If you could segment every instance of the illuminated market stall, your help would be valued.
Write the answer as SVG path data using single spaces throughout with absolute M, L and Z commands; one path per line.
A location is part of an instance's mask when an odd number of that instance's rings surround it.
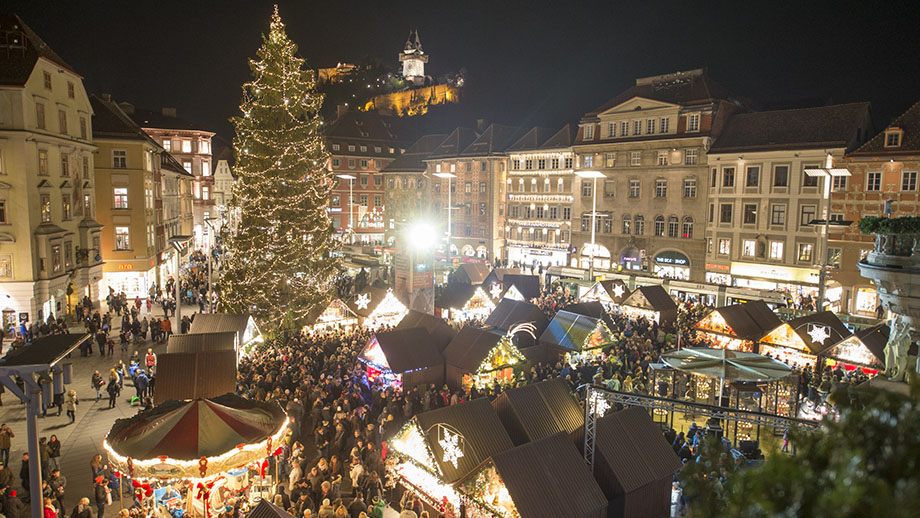
M 444 380 L 444 357 L 434 344 L 428 331 L 422 327 L 417 327 L 376 333 L 372 336 L 357 359 L 365 365 L 368 381 L 372 383 L 381 377 L 386 383 L 410 388 L 422 384 L 433 384 L 440 386 Z
M 512 448 L 513 444 L 493 408 L 485 397 L 421 413 L 410 419 L 389 443 L 391 455 L 387 457 L 387 469 L 398 483 L 397 493 L 392 500 L 399 501 L 401 493 L 409 488 L 422 496 L 431 515 L 437 515 L 444 501 L 448 502 L 455 511 L 454 515 L 459 516 L 460 496 L 454 485 L 490 457 L 498 453 Z
M 575 364 L 581 359 L 588 359 L 600 355 L 603 347 L 610 345 L 614 335 L 603 319 L 590 317 L 562 310 L 557 312 L 553 319 L 539 338 L 541 344 L 561 350 L 565 356 L 566 361 Z
M 457 282 L 477 286 L 481 286 L 489 276 L 491 272 L 489 265 L 484 262 L 476 261 L 471 262 L 466 262 L 458 266 L 455 271 Z
M 815 366 L 818 355 L 831 344 L 839 342 L 851 333 L 831 311 L 823 311 L 804 316 L 782 323 L 759 340 L 759 353 L 779 360 L 794 367 Z
M 595 301 L 599 302 L 605 305 L 608 309 L 622 304 L 631 292 L 625 283 L 619 279 L 597 281 L 591 288 L 580 297 L 580 300 L 584 302 Z
M 506 299 L 501 300 L 485 321 L 485 325 L 502 335 L 507 333 L 510 329 L 521 323 L 530 323 L 534 325 L 534 334 L 539 337 L 547 327 L 549 321 L 543 311 L 537 306 L 528 302 Z M 527 355 L 525 349 L 534 345 L 536 340 L 526 335 L 518 335 L 518 348 Z
M 358 315 L 344 302 L 338 298 L 334 298 L 324 307 L 318 307 L 307 316 L 307 323 L 304 327 L 304 331 L 309 332 L 318 333 L 329 330 L 335 330 L 350 331 L 358 325 Z
M 607 518 L 607 499 L 575 445 L 564 433 L 557 433 L 537 441 L 521 445 L 492 456 L 458 484 L 468 517 L 533 518 Z
M 632 318 L 642 317 L 654 322 L 675 322 L 677 317 L 677 306 L 673 299 L 664 288 L 658 285 L 639 287 L 624 298 L 619 307 L 623 314 Z
M 440 316 L 451 322 L 462 322 L 470 320 L 486 318 L 495 308 L 495 304 L 488 293 L 480 286 L 466 284 L 454 283 L 449 285 L 436 297 L 435 306 L 440 312 Z
M 694 326 L 699 338 L 704 339 L 711 347 L 738 351 L 755 352 L 758 341 L 764 336 L 781 325 L 781 321 L 766 304 L 760 301 L 752 301 L 747 303 L 721 307 L 713 310 Z
M 241 357 L 249 353 L 254 346 L 264 341 L 253 317 L 249 314 L 209 313 L 197 313 L 189 329 L 189 334 L 214 333 L 231 331 L 237 333 L 238 352 Z
M 526 359 L 513 342 L 514 330 L 508 335 L 500 336 L 482 329 L 467 326 L 453 339 L 444 351 L 446 366 L 446 384 L 453 389 L 467 388 L 473 385 L 479 388 L 491 387 L 495 382 L 503 384 L 513 380 L 515 368 L 521 369 L 526 363 Z
M 508 297 L 508 293 L 512 290 L 524 300 L 528 301 L 540 297 L 541 293 L 541 288 L 540 277 L 536 275 L 529 275 L 515 273 L 503 275 L 502 286 L 504 290 L 503 297 Z
M 510 274 L 520 274 L 522 270 L 519 268 L 513 268 L 502 267 L 498 268 L 493 268 L 483 281 L 482 285 L 491 291 L 494 285 L 499 285 L 498 289 L 502 289 L 502 283 L 505 275 Z
M 833 344 L 823 351 L 820 355 L 826 365 L 835 366 L 839 365 L 844 369 L 848 371 L 858 368 L 873 376 L 885 368 L 884 359 L 884 349 L 888 341 L 890 329 L 886 322 L 873 327 L 861 330 Z
M 555 378 L 537 383 L 532 383 L 504 391 L 491 402 L 515 446 L 542 439 L 563 431 L 573 440 L 573 444 L 580 444 L 584 436 L 584 410 L 569 390 L 567 382 L 561 378 Z
M 231 394 L 220 397 L 183 402 L 171 401 L 130 418 L 117 420 L 103 442 L 110 464 L 119 472 L 140 483 L 155 483 L 164 488 L 170 487 L 185 497 L 167 499 L 163 507 L 155 509 L 156 514 L 168 511 L 164 506 L 183 510 L 189 516 L 210 516 L 220 512 L 231 498 L 252 499 L 258 495 L 250 494 L 248 479 L 252 468 L 262 480 L 266 477 L 263 459 L 280 453 L 282 442 L 288 430 L 289 419 L 277 403 L 259 403 Z
M 511 284 L 504 292 L 500 292 L 500 299 L 508 299 L 518 301 L 525 301 L 527 300 L 517 287 Z
M 355 298 L 347 303 L 349 309 L 358 316 L 361 324 L 366 328 L 373 330 L 386 326 L 396 326 L 408 312 L 408 308 L 395 294 L 392 289 L 369 287 L 356 294 Z

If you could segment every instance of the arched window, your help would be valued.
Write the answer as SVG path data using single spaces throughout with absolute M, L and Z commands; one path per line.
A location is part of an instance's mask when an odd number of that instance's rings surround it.
M 634 235 L 644 235 L 644 215 L 638 215 L 635 217 L 634 228 Z
M 692 238 L 693 232 L 693 217 L 688 216 L 683 219 L 682 232 L 682 237 L 686 239 Z
M 632 220 L 631 219 L 631 215 L 625 213 L 622 218 L 622 232 L 625 236 L 630 234 Z
M 665 221 L 663 216 L 660 215 L 655 217 L 654 224 L 654 235 L 656 236 L 663 237 L 665 230 Z
M 678 238 L 679 225 L 679 221 L 678 217 L 674 216 L 670 216 L 668 219 L 668 237 L 674 238 Z

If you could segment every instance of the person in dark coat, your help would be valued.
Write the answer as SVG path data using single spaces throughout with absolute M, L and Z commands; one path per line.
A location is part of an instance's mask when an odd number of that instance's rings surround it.
M 6 497 L 3 508 L 3 512 L 6 518 L 23 518 L 25 508 L 21 500 L 17 495 L 17 491 L 10 491 L 9 495 Z
M 111 378 L 106 388 L 106 391 L 109 397 L 109 404 L 108 408 L 115 408 L 116 404 L 116 399 L 120 393 L 120 389 L 117 378 Z
M 103 518 L 107 501 L 107 491 L 105 477 L 100 476 L 95 479 L 94 495 L 97 508 L 97 518 Z
M 93 518 L 90 507 L 90 503 L 89 499 L 84 497 L 79 502 L 77 506 L 73 510 L 69 518 Z
M 22 486 L 24 491 L 28 492 L 30 487 L 29 457 L 28 453 L 23 453 L 22 458 L 20 473 L 20 477 Z

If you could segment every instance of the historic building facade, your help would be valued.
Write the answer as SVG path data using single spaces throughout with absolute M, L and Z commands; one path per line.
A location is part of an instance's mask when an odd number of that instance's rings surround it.
M 591 217 L 595 180 L 581 177 L 574 192 L 576 209 L 573 215 L 573 245 L 577 247 L 577 265 L 587 269 L 593 257 L 595 269 L 627 270 L 680 279 L 703 280 L 705 253 L 704 233 L 707 204 L 704 183 L 708 177 L 706 155 L 713 138 L 717 136 L 727 117 L 738 108 L 719 87 L 699 69 L 692 71 L 638 79 L 634 86 L 582 117 L 574 147 L 576 155 L 575 171 L 597 171 L 605 176 L 597 180 L 596 248 L 591 250 Z
M 864 216 L 884 216 L 887 203 L 892 217 L 911 216 L 920 217 L 920 193 L 918 183 L 920 172 L 920 101 L 863 145 L 848 155 L 842 164 L 852 175 L 836 185 L 832 194 L 831 217 L 855 222 L 847 227 L 832 227 L 830 236 L 832 249 L 840 250 L 830 277 L 842 286 L 842 308 L 851 313 L 870 317 L 875 316 L 879 302 L 874 285 L 860 275 L 856 263 L 873 248 L 873 237 L 861 234 L 856 223 Z
M 806 169 L 825 168 L 828 156 L 837 168 L 845 153 L 856 148 L 869 134 L 871 123 L 868 102 L 842 105 L 740 114 L 733 115 L 708 153 L 709 174 L 706 184 L 709 200 L 705 224 L 706 254 L 706 280 L 713 283 L 785 292 L 790 299 L 818 296 L 821 266 L 825 256 L 822 221 L 828 204 L 824 178 L 805 174 Z M 838 282 L 829 282 L 826 298 L 834 310 L 840 310 L 842 289 Z M 834 246 L 827 257 L 832 268 L 840 266 L 840 247 Z M 846 178 L 833 180 L 831 188 L 835 193 L 846 185 Z M 831 214 L 831 219 L 841 219 L 835 208 Z
M 96 199 L 93 169 L 95 147 L 92 141 L 92 107 L 79 75 L 16 15 L 0 15 L 0 28 L 7 36 L 0 45 L 0 114 L 0 309 L 4 328 L 8 331 L 21 321 L 26 323 L 64 315 L 86 295 L 96 304 L 105 295 L 101 293 L 102 263 L 98 258 L 100 247 L 100 225 L 95 220 Z
M 507 149 L 506 206 L 504 210 L 504 226 L 498 230 L 499 238 L 505 237 L 502 258 L 513 264 L 553 266 L 569 264 L 574 193 L 577 177 L 573 174 L 575 157 L 572 149 L 575 133 L 575 126 L 567 125 L 555 132 L 545 128 L 535 127 Z
M 448 135 L 442 134 L 424 135 L 407 148 L 405 152 L 382 169 L 381 173 L 384 177 L 386 230 L 385 235 L 386 246 L 391 247 L 396 243 L 398 233 L 405 230 L 405 226 L 413 221 L 430 220 L 432 215 L 431 184 L 426 177 L 426 160 Z M 435 183 L 440 180 L 434 178 Z

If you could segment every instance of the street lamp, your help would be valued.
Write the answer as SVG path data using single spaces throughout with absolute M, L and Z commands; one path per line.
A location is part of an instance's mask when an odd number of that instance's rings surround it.
M 354 180 L 357 178 L 353 175 L 347 174 L 337 174 L 336 176 L 341 179 L 349 180 L 349 222 L 348 224 L 352 231 L 351 242 L 353 245 L 354 241 L 354 234 L 356 227 L 352 220 L 353 218 L 353 190 Z
M 596 244 L 595 240 L 596 232 L 596 208 L 597 194 L 596 183 L 598 178 L 606 178 L 606 175 L 599 171 L 585 170 L 587 171 L 575 171 L 574 174 L 581 178 L 589 178 L 593 180 L 592 195 L 591 231 L 591 248 L 589 272 L 589 280 L 594 280 L 594 262 L 596 250 Z
M 447 224 L 447 235 L 446 258 L 448 272 L 452 266 L 450 259 L 451 250 L 450 247 L 451 243 L 452 221 L 452 209 L 453 209 L 451 200 L 452 182 L 448 181 L 448 185 Z M 432 175 L 443 179 L 452 179 L 457 177 L 457 175 L 449 172 L 437 172 Z
M 176 328 L 174 331 L 175 334 L 181 334 L 181 302 L 180 291 L 179 268 L 179 260 L 182 252 L 186 250 L 193 236 L 183 235 L 172 236 L 168 241 L 173 247 L 176 253 L 175 285 L 174 289 L 175 293 L 176 311 L 175 309 Z
M 208 307 L 208 313 L 212 313 L 211 298 L 212 266 L 212 258 L 213 252 L 211 244 L 211 240 L 215 238 L 214 233 L 215 231 L 214 222 L 221 221 L 217 218 L 208 218 L 204 220 L 210 231 L 210 235 L 208 241 L 208 266 L 207 291 L 206 295 Z
M 432 224 L 425 222 L 417 222 L 408 227 L 407 241 L 410 249 L 411 259 L 408 264 L 409 270 L 409 286 L 408 290 L 409 298 L 409 307 L 415 308 L 413 297 L 415 285 L 414 278 L 419 257 L 424 253 L 426 268 L 428 261 L 428 252 L 433 249 L 437 241 L 437 232 Z M 430 314 L 434 314 L 433 307 L 434 298 L 430 296 L 426 303 L 425 311 Z M 434 264 L 431 265 L 432 277 L 432 290 L 434 287 Z
M 833 168 L 833 156 L 828 152 L 825 162 L 825 167 L 821 168 L 806 168 L 804 171 L 806 175 L 813 177 L 819 177 L 823 178 L 825 207 L 823 220 L 814 220 L 808 224 L 823 224 L 824 228 L 823 251 L 819 277 L 819 291 L 816 308 L 818 312 L 823 310 L 826 291 L 826 285 L 829 239 L 830 211 L 830 203 L 831 185 L 833 177 L 844 177 L 851 176 L 850 170 L 843 168 Z M 840 224 L 848 223 L 840 221 Z

